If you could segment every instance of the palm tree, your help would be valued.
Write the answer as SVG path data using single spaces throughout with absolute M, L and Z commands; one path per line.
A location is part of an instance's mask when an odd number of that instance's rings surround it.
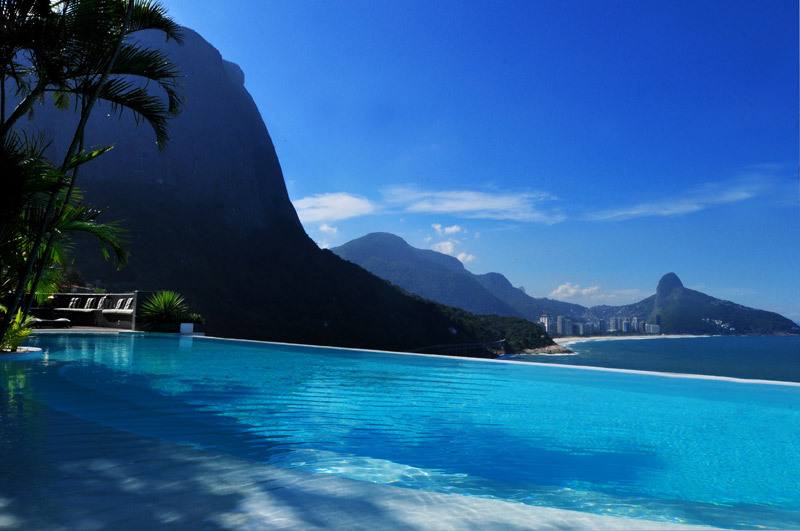
M 45 194 L 48 199 L 40 217 L 26 224 L 26 231 L 35 226 L 35 235 L 27 234 L 23 246 L 8 246 L 9 252 L 17 253 L 12 257 L 0 257 L 0 263 L 25 263 L 16 274 L 14 291 L 6 318 L 0 321 L 0 338 L 6 331 L 10 318 L 20 306 L 25 290 L 35 291 L 43 270 L 53 261 L 53 249 L 58 237 L 58 224 L 70 211 L 79 166 L 104 152 L 100 150 L 87 153 L 83 149 L 84 129 L 97 100 L 105 100 L 115 110 L 128 109 L 153 127 L 159 149 L 168 142 L 167 120 L 179 112 L 182 104 L 177 69 L 162 52 L 145 48 L 131 41 L 131 36 L 141 30 L 152 29 L 161 31 L 167 38 L 181 42 L 179 27 L 157 2 L 146 0 L 0 0 L 0 76 L 0 145 L 20 137 L 14 126 L 40 102 L 46 94 L 52 94 L 57 108 L 66 109 L 74 105 L 80 112 L 80 119 L 60 165 L 41 171 L 56 178 Z M 12 88 L 19 101 L 10 113 L 6 113 L 7 93 Z M 162 94 L 153 94 L 150 89 L 153 84 Z M 12 218 L 13 211 L 1 215 Z
M 61 188 L 59 194 L 64 196 L 65 177 L 44 158 L 41 146 L 23 144 L 10 138 L 7 143 L 0 147 L 0 169 L 4 182 L 3 193 L 0 197 L 0 292 L 7 292 L 19 282 L 27 259 L 33 251 L 33 240 L 38 228 L 42 224 L 49 196 L 56 189 Z M 114 223 L 100 223 L 96 220 L 102 212 L 83 204 L 80 194 L 74 194 L 72 202 L 66 205 L 52 222 L 50 232 L 53 241 L 48 255 L 39 257 L 39 263 L 67 265 L 66 253 L 71 247 L 72 236 L 81 233 L 97 237 L 106 258 L 112 257 L 121 266 L 127 261 L 128 253 L 124 250 L 125 232 Z M 33 294 L 35 287 L 30 284 L 25 288 Z

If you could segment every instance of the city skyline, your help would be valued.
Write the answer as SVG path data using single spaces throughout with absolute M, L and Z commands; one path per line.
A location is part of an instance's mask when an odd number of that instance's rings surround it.
M 660 276 L 673 270 L 688 286 L 722 299 L 777 312 L 800 322 L 800 191 L 797 180 L 798 148 L 797 4 L 580 2 L 490 3 L 258 2 L 241 0 L 225 4 L 171 0 L 164 3 L 178 22 L 194 29 L 245 71 L 245 81 L 271 134 L 293 202 L 309 235 L 322 246 L 336 246 L 374 231 L 397 233 L 415 247 L 429 248 L 458 257 L 472 272 L 500 272 L 529 293 L 587 305 L 632 303 L 651 295 Z

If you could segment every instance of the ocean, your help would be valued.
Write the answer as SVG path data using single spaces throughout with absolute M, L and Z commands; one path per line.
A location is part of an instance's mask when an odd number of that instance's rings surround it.
M 576 353 L 572 355 L 514 355 L 511 359 L 534 362 L 677 373 L 709 375 L 751 379 L 800 382 L 800 336 L 712 336 L 708 337 L 656 337 L 644 339 L 607 339 L 563 343 Z

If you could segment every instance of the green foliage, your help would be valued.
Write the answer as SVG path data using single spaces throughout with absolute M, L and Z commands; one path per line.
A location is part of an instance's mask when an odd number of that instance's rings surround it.
M 204 323 L 203 317 L 199 314 L 190 312 L 183 296 L 173 291 L 161 291 L 151 295 L 142 305 L 138 313 L 137 318 L 140 322 L 145 330 L 152 330 L 163 324 L 170 324 L 186 322 L 197 323 Z
M 15 352 L 18 348 L 20 343 L 26 339 L 32 332 L 33 324 L 35 323 L 35 319 L 29 316 L 24 316 L 20 308 L 11 320 L 9 328 L 0 344 L 0 350 Z M 0 312 L 6 313 L 7 307 L 0 305 Z

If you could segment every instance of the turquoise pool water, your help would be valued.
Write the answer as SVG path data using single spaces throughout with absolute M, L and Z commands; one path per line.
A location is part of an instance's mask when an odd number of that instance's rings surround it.
M 3 456 L 13 455 L 12 446 L 26 437 L 26 430 L 45 430 L 32 415 L 13 415 L 13 397 L 44 405 L 96 425 L 280 466 L 429 491 L 484 497 L 603 514 L 734 528 L 800 528 L 800 386 L 684 378 L 548 366 L 265 344 L 200 338 L 68 335 L 36 337 L 32 343 L 45 349 L 43 355 L 4 359 L 0 364 L 4 394 Z M 0 492 L 14 487 L 6 473 L 0 480 Z M 66 439 L 61 446 L 66 453 L 76 441 Z

